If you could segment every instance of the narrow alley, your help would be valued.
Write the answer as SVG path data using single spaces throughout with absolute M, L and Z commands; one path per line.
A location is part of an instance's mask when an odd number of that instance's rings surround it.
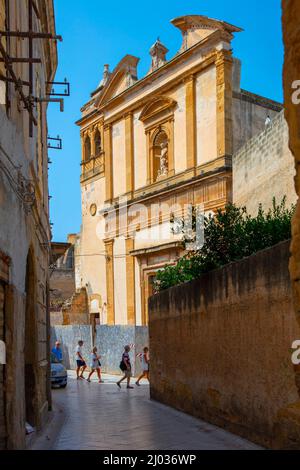
M 46 430 L 37 440 L 31 449 L 36 450 L 48 449 L 59 450 L 126 450 L 130 449 L 143 450 L 185 450 L 189 449 L 198 450 L 223 450 L 260 449 L 256 445 L 230 433 L 149 399 L 149 386 L 145 383 L 131 390 L 127 390 L 125 384 L 121 390 L 115 385 L 117 377 L 105 375 L 103 384 L 98 384 L 95 380 L 90 383 L 76 380 L 73 372 L 69 372 L 69 382 L 66 389 L 53 390 L 53 398 L 56 417 Z M 54 425 L 57 415 L 61 415 L 58 423 Z

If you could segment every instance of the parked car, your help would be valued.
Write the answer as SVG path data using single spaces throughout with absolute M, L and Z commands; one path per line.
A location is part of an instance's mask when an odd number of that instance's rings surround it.
M 57 386 L 61 388 L 65 388 L 67 385 L 67 371 L 64 365 L 59 361 L 55 355 L 55 354 L 51 353 L 51 384 L 52 388 Z

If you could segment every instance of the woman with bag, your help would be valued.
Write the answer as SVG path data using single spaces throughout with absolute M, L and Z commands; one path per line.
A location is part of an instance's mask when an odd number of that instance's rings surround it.
M 91 371 L 88 377 L 87 381 L 90 382 L 92 381 L 90 379 L 91 377 L 96 370 L 98 377 L 99 384 L 104 382 L 101 378 L 101 368 L 100 357 L 102 357 L 97 354 L 97 347 L 94 347 L 91 354 L 91 360 L 90 365 Z
M 120 363 L 120 368 L 123 373 L 124 371 L 124 377 L 121 379 L 116 383 L 119 388 L 121 388 L 121 382 L 127 379 L 127 389 L 132 389 L 135 387 L 130 386 L 130 379 L 132 375 L 131 370 L 131 365 L 129 353 L 130 351 L 130 347 L 131 346 L 127 345 L 124 347 L 124 351 L 122 355 L 122 359 Z

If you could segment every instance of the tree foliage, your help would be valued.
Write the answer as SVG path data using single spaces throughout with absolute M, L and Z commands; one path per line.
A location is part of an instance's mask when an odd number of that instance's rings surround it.
M 238 207 L 231 203 L 226 205 L 225 210 L 218 210 L 214 216 L 204 217 L 204 244 L 200 250 L 189 252 L 179 260 L 175 266 L 168 266 L 158 271 L 155 282 L 155 291 L 158 292 L 167 288 L 199 278 L 202 274 L 251 255 L 261 250 L 272 246 L 291 237 L 291 219 L 296 207 L 286 208 L 286 197 L 278 206 L 274 197 L 272 208 L 266 212 L 259 205 L 257 216 L 254 217 L 248 214 L 245 207 Z M 184 227 L 183 221 L 179 226 Z M 195 220 L 192 225 L 195 226 Z

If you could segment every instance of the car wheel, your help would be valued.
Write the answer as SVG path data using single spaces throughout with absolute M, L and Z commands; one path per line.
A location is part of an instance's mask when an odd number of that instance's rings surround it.
M 66 388 L 67 384 L 63 384 L 65 385 L 61 385 L 61 388 Z

